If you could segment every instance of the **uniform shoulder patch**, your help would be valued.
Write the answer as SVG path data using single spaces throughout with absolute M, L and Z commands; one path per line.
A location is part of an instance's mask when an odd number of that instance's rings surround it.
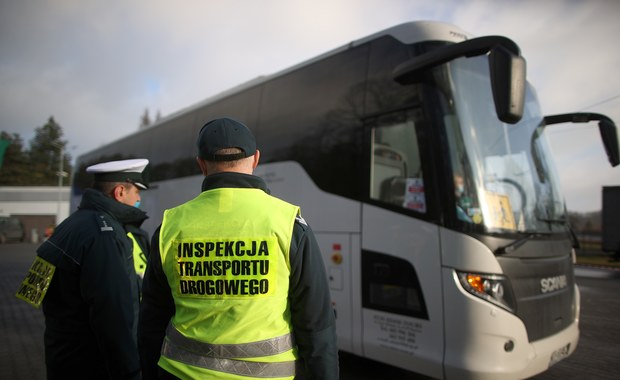
M 307 222 L 305 220 L 301 215 L 297 215 L 296 218 L 296 222 L 297 222 L 305 226 L 308 226 Z
M 101 232 L 110 232 L 114 231 L 113 227 L 111 225 L 103 214 L 97 214 L 97 216 L 96 216 L 100 229 Z
M 17 298 L 25 301 L 36 308 L 39 308 L 45 296 L 53 277 L 56 268 L 57 267 L 39 256 L 36 256 L 34 261 L 16 294 Z

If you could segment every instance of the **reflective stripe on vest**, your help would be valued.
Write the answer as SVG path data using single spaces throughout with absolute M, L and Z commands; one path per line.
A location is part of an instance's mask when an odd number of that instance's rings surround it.
M 295 376 L 296 370 L 296 361 L 280 362 L 263 362 L 236 360 L 232 358 L 245 358 L 275 355 L 290 350 L 293 346 L 291 333 L 282 336 L 262 341 L 240 344 L 229 344 L 217 345 L 201 342 L 185 337 L 170 324 L 167 329 L 161 352 L 164 356 L 183 363 L 207 369 L 243 376 L 250 376 L 258 378 L 271 378 Z
M 294 347 L 291 334 L 287 334 L 277 337 L 256 342 L 237 344 L 211 344 L 195 340 L 184 336 L 170 323 L 166 331 L 166 336 L 169 341 L 175 345 L 193 352 L 199 352 L 204 356 L 224 358 L 246 358 L 267 356 L 279 354 L 290 350 Z

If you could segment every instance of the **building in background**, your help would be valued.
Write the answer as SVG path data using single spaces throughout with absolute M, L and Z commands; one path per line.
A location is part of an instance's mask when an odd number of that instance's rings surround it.
M 10 216 L 17 217 L 23 224 L 25 231 L 25 241 L 36 243 L 41 242 L 45 237 L 46 230 L 53 226 L 57 225 L 69 215 L 69 202 L 70 186 L 61 187 L 55 186 L 31 186 L 27 187 L 15 186 L 5 186 L 0 188 L 0 216 Z

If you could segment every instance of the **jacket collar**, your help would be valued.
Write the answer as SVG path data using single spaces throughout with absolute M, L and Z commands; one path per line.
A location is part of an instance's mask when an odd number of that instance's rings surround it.
M 115 200 L 107 196 L 103 193 L 97 190 L 91 189 L 86 189 L 80 204 L 79 209 L 88 209 L 106 213 L 109 214 L 124 225 L 129 224 L 135 225 L 139 227 L 148 217 L 145 211 L 135 207 L 126 205 Z
M 206 176 L 203 181 L 202 186 L 202 191 L 206 191 L 218 188 L 253 188 L 262 190 L 269 194 L 270 192 L 264 180 L 257 176 L 240 173 L 230 172 L 223 172 Z

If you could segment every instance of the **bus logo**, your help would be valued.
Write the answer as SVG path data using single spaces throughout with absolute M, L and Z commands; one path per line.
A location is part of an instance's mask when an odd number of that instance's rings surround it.
M 560 290 L 566 288 L 568 284 L 567 279 L 565 275 L 561 275 L 559 276 L 544 278 L 540 280 L 541 288 L 541 292 L 543 294 Z

